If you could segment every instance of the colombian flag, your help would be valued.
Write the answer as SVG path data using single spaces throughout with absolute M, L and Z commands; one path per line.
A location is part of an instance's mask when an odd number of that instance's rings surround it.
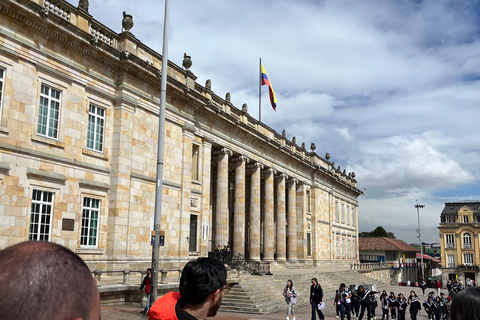
M 269 89 L 270 102 L 271 102 L 272 107 L 276 112 L 276 99 L 275 94 L 273 90 L 272 86 L 270 82 L 267 74 L 263 66 L 263 64 L 261 64 L 261 85 L 268 85 Z

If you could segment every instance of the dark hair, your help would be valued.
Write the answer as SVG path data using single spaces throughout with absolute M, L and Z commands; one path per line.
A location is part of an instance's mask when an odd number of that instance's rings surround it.
M 311 281 L 315 281 L 316 284 L 318 284 L 318 282 L 317 278 L 312 278 Z
M 152 269 L 151 268 L 147 268 L 147 273 L 148 271 L 152 272 Z
M 414 290 L 411 290 L 410 293 L 413 293 L 416 298 L 417 296 Z
M 340 286 L 340 288 L 345 287 L 346 287 L 345 283 L 341 283 Z
M 480 319 L 480 311 L 478 307 L 480 303 L 480 290 L 479 286 L 474 288 L 467 288 L 459 291 L 453 298 L 450 313 L 451 320 L 476 320 Z
M 288 288 L 289 286 L 288 287 L 288 283 L 289 281 L 291 285 L 290 288 L 288 289 L 292 289 L 293 285 L 293 281 L 290 279 L 287 280 L 287 284 L 286 288 Z
M 47 242 L 28 241 L 12 246 L 0 251 L 0 293 L 0 314 L 3 319 L 35 319 L 42 320 L 83 318 L 90 319 L 91 311 L 99 307 L 99 294 L 94 280 L 88 268 L 81 258 L 66 248 L 56 244 Z
M 359 285 L 357 289 L 359 292 L 361 287 L 363 293 L 365 290 L 363 286 L 361 285 Z
M 202 257 L 195 260 L 192 260 L 187 263 L 184 268 L 180 280 L 179 289 L 182 301 L 189 304 L 198 305 L 204 303 L 210 294 L 226 285 L 226 267 L 220 262 L 210 258 Z
M 395 295 L 394 292 L 390 292 L 390 295 Z

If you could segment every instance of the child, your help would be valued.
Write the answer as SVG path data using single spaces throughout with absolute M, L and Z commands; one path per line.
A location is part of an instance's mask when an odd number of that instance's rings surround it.
M 396 305 L 398 309 L 398 320 L 405 320 L 405 316 L 407 305 L 408 307 L 407 301 L 402 293 L 399 293 L 398 296 L 396 303 Z
M 433 301 L 432 296 L 429 295 L 427 299 L 424 303 L 423 305 L 427 314 L 429 319 L 433 319 L 434 318 L 433 307 Z
M 394 292 L 390 292 L 390 296 L 388 297 L 389 307 L 391 314 L 391 316 L 392 320 L 395 320 L 396 318 L 396 302 L 397 300 L 395 296 Z
M 383 290 L 381 296 L 380 295 L 380 300 L 382 311 L 382 320 L 388 320 L 388 310 L 389 304 L 388 295 L 386 291 L 387 290 Z
M 408 303 L 410 306 L 410 312 L 411 320 L 417 320 L 417 315 L 420 311 L 421 313 L 421 304 L 419 299 L 415 292 L 412 290 L 408 299 Z
M 151 283 L 151 268 L 148 268 L 147 270 L 147 274 L 144 279 L 140 288 L 141 291 L 145 286 L 145 292 L 147 295 L 147 303 L 145 309 L 142 311 L 140 312 L 144 315 L 147 315 L 150 307 L 150 303 Z
M 372 319 L 376 319 L 376 315 L 375 312 L 376 308 L 378 305 L 377 298 L 374 292 L 370 292 L 370 298 L 369 296 L 370 302 L 370 314 Z

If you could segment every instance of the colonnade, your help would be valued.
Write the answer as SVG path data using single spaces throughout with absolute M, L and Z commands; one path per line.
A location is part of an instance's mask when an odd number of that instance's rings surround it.
M 294 262 L 298 259 L 304 259 L 303 197 L 297 196 L 297 192 L 303 194 L 305 185 L 299 184 L 297 180 L 255 161 L 251 161 L 245 156 L 233 156 L 233 152 L 224 148 L 213 152 L 217 159 L 215 213 L 213 222 L 215 226 L 214 244 L 223 246 L 232 239 L 232 250 L 233 256 L 244 256 L 253 261 L 278 262 Z M 229 223 L 229 163 L 234 165 L 233 222 L 233 234 L 229 235 L 230 228 Z M 246 192 L 247 174 L 249 174 L 250 189 L 248 205 Z M 261 241 L 262 223 L 263 221 L 263 247 Z M 264 191 L 262 195 L 262 182 Z

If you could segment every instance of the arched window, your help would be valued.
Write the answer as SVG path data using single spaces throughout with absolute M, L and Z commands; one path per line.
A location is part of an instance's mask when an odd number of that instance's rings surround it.
M 466 248 L 470 248 L 472 247 L 471 236 L 469 233 L 464 233 L 463 236 L 463 247 Z

